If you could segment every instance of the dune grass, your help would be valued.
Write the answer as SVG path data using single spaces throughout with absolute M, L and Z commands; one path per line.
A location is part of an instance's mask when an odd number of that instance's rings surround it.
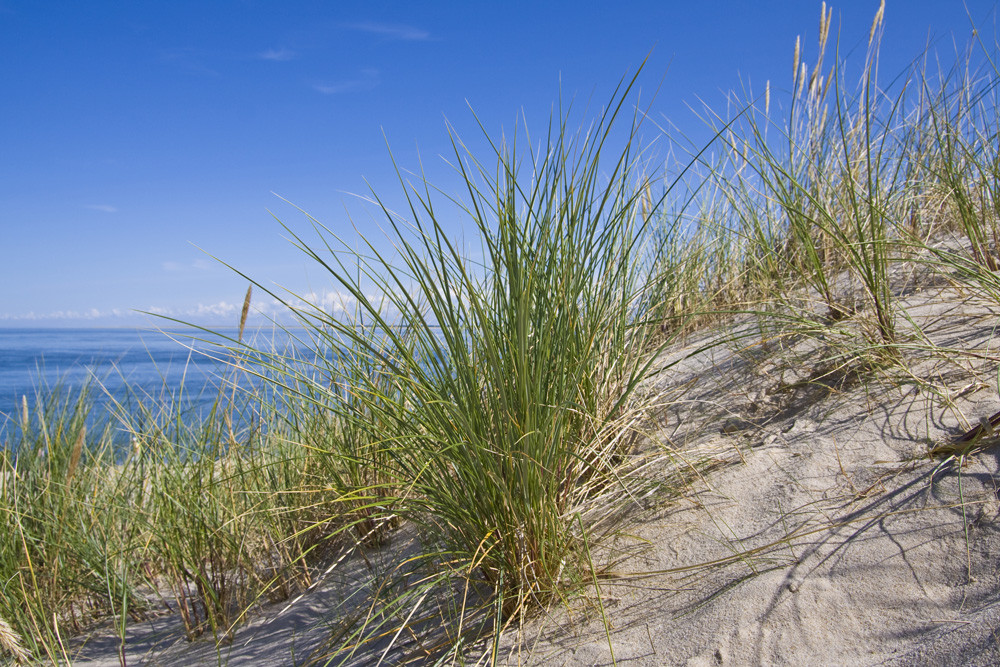
M 0 546 L 0 577 L 5 595 L 0 596 L 0 617 L 6 622 L 4 646 L 56 664 L 72 660 L 70 637 L 92 628 L 97 621 L 114 618 L 116 631 L 123 638 L 127 623 L 164 610 L 179 612 L 191 640 L 208 631 L 218 640 L 226 639 L 247 611 L 262 600 L 281 600 L 311 584 L 308 556 L 338 524 L 339 507 L 328 491 L 328 455 L 307 450 L 297 444 L 307 438 L 287 422 L 259 412 L 259 401 L 248 407 L 255 411 L 249 424 L 235 429 L 233 416 L 246 396 L 221 391 L 209 416 L 193 423 L 180 404 L 131 398 L 136 411 L 94 418 L 91 387 L 73 395 L 57 388 L 37 398 L 32 410 L 26 397 L 18 423 L 6 424 L 0 462 L 0 519 L 5 537 Z M 276 424 L 262 433 L 260 422 Z M 123 428 L 131 444 L 122 447 Z
M 906 363 L 901 353 L 918 350 L 926 341 L 898 305 L 898 295 L 920 271 L 960 279 L 972 289 L 994 298 L 992 267 L 995 263 L 996 72 L 985 43 L 977 60 L 990 66 L 975 73 L 972 50 L 960 55 L 953 69 L 932 74 L 921 60 L 885 87 L 879 75 L 882 10 L 874 18 L 857 86 L 850 84 L 839 56 L 828 69 L 823 65 L 830 38 L 830 12 L 821 12 L 817 62 L 812 67 L 801 61 L 802 46 L 796 41 L 790 94 L 783 98 L 773 93 L 769 82 L 765 95 L 734 98 L 741 114 L 730 119 L 707 109 L 701 115 L 723 149 L 699 160 L 684 184 L 691 197 L 676 199 L 668 210 L 668 228 L 684 228 L 680 238 L 699 242 L 672 250 L 686 257 L 695 275 L 678 278 L 674 270 L 664 280 L 695 285 L 695 294 L 676 297 L 698 303 L 696 308 L 711 316 L 743 314 L 757 319 L 760 341 L 742 341 L 746 345 L 774 343 L 788 337 L 811 336 L 828 346 L 830 360 L 852 360 L 871 367 Z M 667 267 L 683 265 L 671 259 Z
M 796 43 L 790 93 L 747 94 L 732 116 L 704 112 L 715 138 L 665 174 L 650 170 L 642 152 L 636 76 L 623 81 L 590 126 L 571 132 L 568 113 L 555 115 L 540 138 L 521 126 L 509 138 L 484 133 L 489 150 L 476 156 L 453 134 L 453 165 L 464 191 L 453 198 L 399 172 L 408 208 L 399 215 L 371 195 L 389 239 L 342 239 L 314 220 L 311 235 L 286 227 L 305 256 L 324 270 L 343 299 L 334 311 L 251 278 L 255 290 L 286 303 L 300 328 L 287 331 L 311 353 L 254 348 L 242 339 L 251 293 L 247 294 L 239 335 L 227 348 L 231 375 L 206 419 L 191 421 L 176 402 L 137 399 L 95 423 L 89 393 L 40 395 L 4 426 L 0 462 L 0 554 L 0 649 L 18 660 L 67 661 L 74 649 L 70 637 L 109 617 L 123 643 L 129 621 L 166 607 L 181 615 L 189 640 L 207 633 L 221 644 L 262 602 L 288 600 L 313 585 L 334 554 L 354 554 L 370 565 L 367 597 L 335 619 L 320 661 L 432 659 L 460 661 L 474 643 L 517 627 L 525 615 L 601 583 L 594 548 L 617 529 L 627 507 L 656 488 L 638 453 L 656 413 L 643 388 L 661 348 L 692 331 L 723 325 L 723 334 L 708 343 L 781 350 L 787 340 L 816 339 L 814 367 L 891 375 L 923 358 L 977 355 L 995 370 L 996 353 L 935 347 L 915 325 L 900 297 L 918 274 L 959 284 L 1000 304 L 997 270 L 1000 219 L 996 49 L 974 44 L 988 66 L 976 71 L 971 49 L 949 71 L 932 73 L 921 62 L 883 88 L 878 65 L 882 12 L 875 16 L 857 86 L 850 85 L 838 53 L 826 69 L 832 15 L 823 9 L 816 63 L 807 67 Z M 267 381 L 254 392 L 236 391 L 241 374 Z M 383 567 L 368 560 L 387 545 L 400 553 Z M 448 231 L 457 217 L 474 244 L 458 243 Z M 122 451 L 118 428 L 128 431 L 131 448 Z M 496 643 L 486 642 L 482 658 L 495 658 Z
M 503 622 L 589 579 L 586 534 L 598 516 L 609 518 L 633 489 L 627 466 L 633 428 L 640 414 L 631 396 L 648 368 L 653 342 L 642 305 L 651 273 L 641 253 L 647 218 L 637 215 L 644 183 L 632 139 L 612 153 L 606 141 L 614 121 L 623 110 L 633 80 L 625 82 L 597 122 L 585 132 L 569 134 L 563 117 L 556 117 L 538 152 L 527 135 L 491 144 L 490 163 L 483 164 L 454 138 L 455 164 L 469 197 L 459 208 L 481 242 L 481 259 L 473 260 L 447 236 L 428 184 L 404 185 L 409 206 L 407 222 L 382 207 L 396 258 L 384 257 L 373 243 L 359 254 L 317 223 L 318 241 L 312 245 L 289 229 L 301 249 L 328 272 L 336 287 L 354 303 L 354 314 L 333 317 L 317 305 L 299 311 L 301 322 L 337 356 L 319 355 L 320 364 L 291 373 L 299 395 L 313 401 L 314 411 L 334 414 L 351 440 L 364 446 L 349 453 L 372 476 L 345 493 L 368 501 L 365 511 L 376 525 L 400 521 L 419 527 L 420 540 L 443 578 L 458 575 L 497 611 L 460 609 L 453 626 L 476 633 L 472 617 Z M 291 305 L 296 295 L 271 293 Z

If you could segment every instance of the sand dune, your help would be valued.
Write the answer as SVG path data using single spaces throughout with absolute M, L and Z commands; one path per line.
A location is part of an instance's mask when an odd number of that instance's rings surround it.
M 1000 664 L 1000 447 L 989 446 L 963 459 L 928 459 L 928 448 L 955 438 L 1000 408 L 996 385 L 990 384 L 997 308 L 950 287 L 937 287 L 907 296 L 906 309 L 934 343 L 977 353 L 981 357 L 907 354 L 905 372 L 888 366 L 876 370 L 854 363 L 815 365 L 824 355 L 812 337 L 765 350 L 724 344 L 693 354 L 712 334 L 669 348 L 660 361 L 671 369 L 650 381 L 646 394 L 663 399 L 638 455 L 658 457 L 659 475 L 692 462 L 707 471 L 688 485 L 681 498 L 668 501 L 654 496 L 621 527 L 619 537 L 603 545 L 595 558 L 606 566 L 598 597 L 595 590 L 503 632 L 499 663 L 529 665 L 825 665 Z M 129 664 L 302 664 L 316 657 L 344 609 L 342 601 L 365 584 L 365 568 L 349 557 L 302 599 L 269 608 L 237 632 L 232 643 L 217 649 L 211 640 L 186 643 L 178 620 L 168 616 L 132 625 L 126 650 Z M 77 653 L 79 665 L 118 665 L 117 640 L 98 633 Z M 398 563 L 398 551 L 416 542 L 404 529 L 380 557 Z M 351 664 L 374 664 L 383 654 L 374 646 L 349 658 Z M 469 663 L 485 662 L 491 650 L 480 645 L 467 653 Z M 386 665 L 400 660 L 407 650 L 403 641 L 400 652 L 386 654 Z

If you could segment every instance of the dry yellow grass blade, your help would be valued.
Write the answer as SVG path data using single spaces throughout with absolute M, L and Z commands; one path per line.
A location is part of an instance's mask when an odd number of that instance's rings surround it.
M 82 426 L 74 444 L 70 460 L 66 481 L 67 485 L 73 477 L 79 463 L 81 457 L 83 446 L 85 442 L 86 432 L 86 425 Z

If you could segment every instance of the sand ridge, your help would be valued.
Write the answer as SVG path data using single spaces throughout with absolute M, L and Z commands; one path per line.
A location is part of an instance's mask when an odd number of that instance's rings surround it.
M 912 362 L 913 376 L 934 377 L 955 394 L 950 406 L 935 392 L 893 373 L 818 372 L 809 366 L 812 341 L 805 341 L 771 360 L 752 359 L 724 347 L 702 352 L 676 366 L 661 390 L 696 381 L 662 438 L 691 452 L 709 452 L 725 463 L 694 486 L 685 499 L 625 532 L 648 545 L 600 584 L 608 628 L 591 602 L 574 611 L 556 610 L 505 644 L 507 664 L 624 665 L 748 665 L 752 664 L 865 665 L 955 664 L 990 665 L 1000 663 L 1000 447 L 944 463 L 926 458 L 928 446 L 958 436 L 969 422 L 1000 408 L 996 388 L 940 360 Z M 933 337 L 969 349 L 990 350 L 995 319 L 992 308 L 949 291 L 910 305 Z
M 651 497 L 619 527 L 620 536 L 596 548 L 595 559 L 604 566 L 598 605 L 595 591 L 532 617 L 502 633 L 498 663 L 513 665 L 825 665 L 1000 664 L 1000 447 L 988 448 L 963 460 L 935 461 L 926 456 L 929 447 L 959 435 L 978 419 L 1000 410 L 997 388 L 986 380 L 994 372 L 996 307 L 948 287 L 908 296 L 907 311 L 939 345 L 977 351 L 978 358 L 943 355 L 907 358 L 906 372 L 854 363 L 826 364 L 815 339 L 804 337 L 766 350 L 737 343 L 705 346 L 714 333 L 704 332 L 668 349 L 657 363 L 669 370 L 651 377 L 644 394 L 660 399 L 639 454 L 660 461 L 646 474 L 667 476 L 686 461 L 704 464 L 680 498 Z M 126 652 L 130 665 L 235 664 L 272 665 L 307 664 L 318 658 L 355 594 L 373 583 L 357 558 L 346 561 L 299 599 L 267 608 L 236 632 L 232 642 L 218 647 L 209 639 L 185 643 L 177 618 L 161 618 L 131 625 Z M 79 665 L 117 665 L 117 640 L 100 633 L 75 653 Z M 414 549 L 418 540 L 404 528 L 386 548 L 366 555 L 391 570 L 401 549 Z M 376 664 L 383 655 L 385 640 L 332 664 Z M 488 664 L 492 651 L 482 643 L 467 650 L 465 664 Z M 382 664 L 396 664 L 409 654 L 405 641 Z

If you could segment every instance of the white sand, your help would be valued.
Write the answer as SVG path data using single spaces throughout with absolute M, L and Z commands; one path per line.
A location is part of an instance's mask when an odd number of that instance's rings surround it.
M 724 349 L 705 353 L 674 370 L 664 389 L 698 378 L 676 420 L 659 434 L 692 450 L 707 450 L 733 462 L 707 475 L 684 500 L 628 531 L 650 542 L 642 554 L 619 567 L 622 576 L 601 585 L 611 639 L 593 603 L 572 614 L 561 609 L 529 626 L 518 641 L 505 641 L 508 663 L 540 665 L 611 665 L 639 665 L 914 665 L 1000 665 L 1000 491 L 1000 447 L 971 456 L 964 467 L 926 459 L 927 446 L 961 433 L 960 412 L 973 422 L 1000 409 L 996 386 L 972 383 L 972 376 L 953 365 L 917 361 L 915 372 L 966 392 L 950 411 L 912 383 L 870 380 L 829 390 L 813 384 L 782 392 L 775 389 L 811 374 L 809 347 L 804 344 L 784 361 L 747 363 Z M 910 305 L 936 341 L 982 351 L 991 345 L 996 309 L 974 300 L 955 306 L 962 295 L 949 291 L 914 298 Z M 648 574 L 687 566 L 696 566 L 692 572 Z M 728 558 L 729 564 L 708 568 L 701 564 Z
M 968 367 L 911 357 L 913 373 L 934 380 L 954 399 L 952 408 L 905 378 L 836 382 L 790 386 L 813 375 L 816 351 L 803 341 L 790 351 L 750 360 L 721 347 L 686 360 L 657 380 L 657 390 L 675 399 L 651 435 L 662 447 L 673 446 L 691 460 L 710 454 L 720 465 L 691 487 L 685 497 L 638 514 L 615 546 L 635 552 L 600 584 L 608 628 L 593 602 L 581 601 L 529 621 L 520 633 L 509 631 L 502 637 L 502 658 L 510 665 L 611 665 L 639 665 L 951 665 L 1000 665 L 1000 502 L 1000 447 L 943 466 L 924 457 L 928 445 L 959 434 L 979 418 L 1000 410 L 993 362 L 986 360 Z M 239 631 L 233 644 L 217 654 L 210 641 L 181 642 L 176 618 L 135 625 L 128 651 L 130 664 L 271 664 L 297 664 L 328 635 L 331 609 L 357 580 L 349 571 L 329 580 L 282 615 L 280 604 Z M 997 308 L 948 289 L 909 296 L 908 306 L 936 342 L 984 352 L 992 346 Z M 93 639 L 78 664 L 117 665 L 113 640 Z M 692 343 L 663 357 L 675 360 L 698 346 Z M 374 663 L 377 653 L 355 658 L 355 664 Z

